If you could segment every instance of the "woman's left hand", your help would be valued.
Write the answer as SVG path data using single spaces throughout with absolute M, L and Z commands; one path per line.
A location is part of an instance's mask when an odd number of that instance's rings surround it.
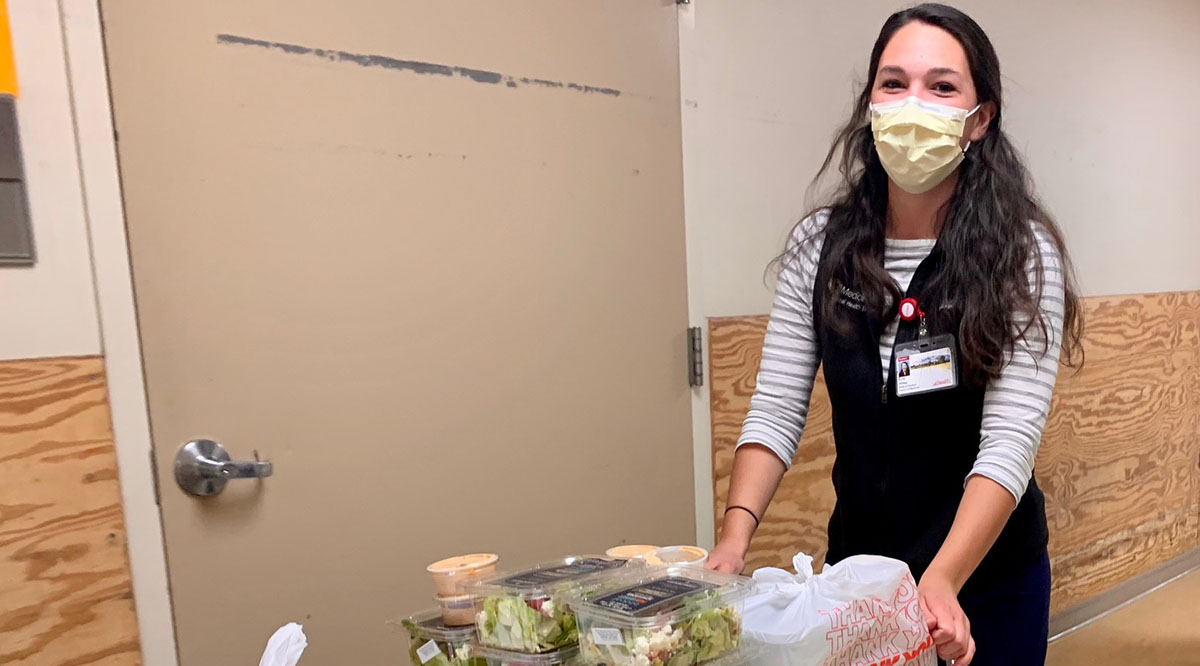
M 970 634 L 970 624 L 957 599 L 957 590 L 947 577 L 939 575 L 935 570 L 929 570 L 922 578 L 918 586 L 919 602 L 940 658 L 957 666 L 969 666 L 975 654 L 975 643 Z

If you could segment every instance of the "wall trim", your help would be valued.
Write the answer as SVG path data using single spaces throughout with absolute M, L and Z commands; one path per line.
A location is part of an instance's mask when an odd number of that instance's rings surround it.
M 153 471 L 150 464 L 151 440 L 131 271 L 126 237 L 101 21 L 97 0 L 58 0 L 67 64 L 84 206 L 90 241 L 103 353 L 109 384 L 109 397 L 127 538 L 128 551 L 143 662 L 147 666 L 177 666 L 178 661 L 160 512 L 155 499 Z
M 1200 569 L 1200 547 L 1185 553 L 1110 589 L 1088 600 L 1054 614 L 1050 617 L 1050 643 L 1054 642 L 1139 600 L 1182 577 Z

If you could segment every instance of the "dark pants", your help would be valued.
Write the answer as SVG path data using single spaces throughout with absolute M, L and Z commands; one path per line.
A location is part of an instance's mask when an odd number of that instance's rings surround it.
M 1047 650 L 1050 585 L 1050 569 L 1048 555 L 1044 553 L 1035 564 L 1013 579 L 1001 581 L 984 589 L 961 595 L 959 601 L 969 621 L 977 650 L 972 666 L 1044 666 Z

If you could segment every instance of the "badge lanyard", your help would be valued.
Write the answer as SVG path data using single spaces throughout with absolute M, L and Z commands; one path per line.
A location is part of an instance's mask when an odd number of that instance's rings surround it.
M 925 313 L 916 299 L 907 297 L 899 303 L 899 315 L 905 322 L 919 319 L 918 338 L 914 341 L 895 345 L 893 370 L 896 378 L 896 395 L 901 397 L 955 388 L 958 384 L 955 337 L 950 333 L 929 337 Z

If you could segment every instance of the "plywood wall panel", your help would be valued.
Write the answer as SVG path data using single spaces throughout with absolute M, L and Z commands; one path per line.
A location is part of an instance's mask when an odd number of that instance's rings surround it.
M 1200 292 L 1087 299 L 1086 363 L 1079 372 L 1062 370 L 1038 459 L 1037 475 L 1047 497 L 1047 514 L 1050 522 L 1054 609 L 1061 609 L 1084 600 L 1162 562 L 1200 545 L 1200 474 L 1196 468 L 1200 452 Z
M 1078 603 L 1200 544 L 1200 292 L 1090 298 L 1085 300 L 1087 362 L 1080 372 L 1062 368 L 1035 474 L 1046 495 L 1053 574 L 1053 607 L 1057 610 Z M 793 469 L 787 474 L 748 555 L 747 567 L 787 566 L 791 554 L 799 549 L 824 557 L 826 524 L 833 500 L 830 479 L 833 451 L 828 398 L 819 375 L 807 428 Z M 753 391 L 767 320 L 765 316 L 714 318 L 709 323 L 715 507 L 718 523 L 725 504 L 734 446 Z
M 101 358 L 77 358 L 0 363 L 0 665 L 52 665 L 129 666 L 141 663 L 103 365 Z
M 835 499 L 830 475 L 834 458 L 831 411 L 822 373 L 818 373 L 811 402 L 808 424 L 795 460 L 763 518 L 746 559 L 747 571 L 768 565 L 790 568 L 791 557 L 799 550 L 814 555 L 818 568 L 825 556 L 827 524 Z M 755 384 L 767 322 L 767 316 L 711 318 L 709 324 L 714 494 L 718 534 L 727 501 L 727 494 L 735 447 Z

